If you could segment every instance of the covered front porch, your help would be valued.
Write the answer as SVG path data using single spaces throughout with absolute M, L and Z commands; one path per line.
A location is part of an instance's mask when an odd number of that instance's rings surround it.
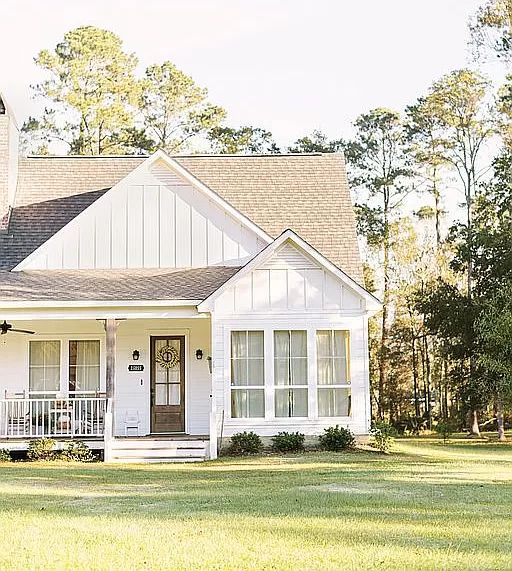
M 211 323 L 208 315 L 198 313 L 195 307 L 127 308 L 121 311 L 94 310 L 90 308 L 79 310 L 71 308 L 47 311 L 39 309 L 11 312 L 5 318 L 17 328 L 34 332 L 33 334 L 11 332 L 0 336 L 0 361 L 3 365 L 0 380 L 0 448 L 23 449 L 35 438 L 50 437 L 59 442 L 71 439 L 83 440 L 92 448 L 104 449 L 106 461 L 135 461 L 139 458 L 149 458 L 155 461 L 173 458 L 198 459 L 216 456 L 216 438 L 209 438 L 215 426 L 215 409 L 211 386 Z

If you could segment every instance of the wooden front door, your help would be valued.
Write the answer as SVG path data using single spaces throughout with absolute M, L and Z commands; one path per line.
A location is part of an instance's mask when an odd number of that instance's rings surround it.
M 159 336 L 151 338 L 151 433 L 185 432 L 185 336 Z

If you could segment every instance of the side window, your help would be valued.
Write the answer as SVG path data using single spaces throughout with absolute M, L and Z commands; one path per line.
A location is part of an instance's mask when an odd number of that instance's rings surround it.
M 275 417 L 308 417 L 308 386 L 307 331 L 282 330 L 274 332 L 274 373 L 275 395 Z
M 264 378 L 264 331 L 231 331 L 231 418 L 261 418 L 265 417 Z
M 60 341 L 56 340 L 51 340 L 47 341 L 29 341 L 29 392 L 34 393 L 44 398 L 46 394 L 50 397 L 60 390 Z
M 316 334 L 317 357 L 318 413 L 319 417 L 330 417 L 351 416 L 351 398 L 349 356 L 349 332 L 341 330 L 319 330 Z

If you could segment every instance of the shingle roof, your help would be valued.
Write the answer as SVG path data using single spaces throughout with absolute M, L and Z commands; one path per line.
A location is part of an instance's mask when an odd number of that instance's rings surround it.
M 78 301 L 165 300 L 203 300 L 216 290 L 226 281 L 238 271 L 238 267 L 217 266 L 202 268 L 187 269 L 95 270 L 35 270 L 16 272 L 0 271 L 0 304 L 4 301 Z
M 199 155 L 173 157 L 187 170 L 274 238 L 289 227 L 358 282 L 362 284 L 362 272 L 355 230 L 354 215 L 348 188 L 343 157 L 338 154 L 314 154 L 310 155 L 269 155 L 265 156 Z M 0 235 L 0 269 L 11 269 L 70 220 L 139 165 L 146 157 L 27 157 L 20 161 L 16 204 L 11 218 L 10 233 L 12 237 Z

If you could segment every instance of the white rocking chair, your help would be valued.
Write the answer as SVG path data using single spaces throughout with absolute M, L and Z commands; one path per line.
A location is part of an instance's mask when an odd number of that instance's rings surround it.
M 129 436 L 129 431 L 134 430 L 136 431 L 136 437 L 139 433 L 140 420 L 139 411 L 135 409 L 130 409 L 126 410 L 124 419 L 125 431 L 125 436 Z

